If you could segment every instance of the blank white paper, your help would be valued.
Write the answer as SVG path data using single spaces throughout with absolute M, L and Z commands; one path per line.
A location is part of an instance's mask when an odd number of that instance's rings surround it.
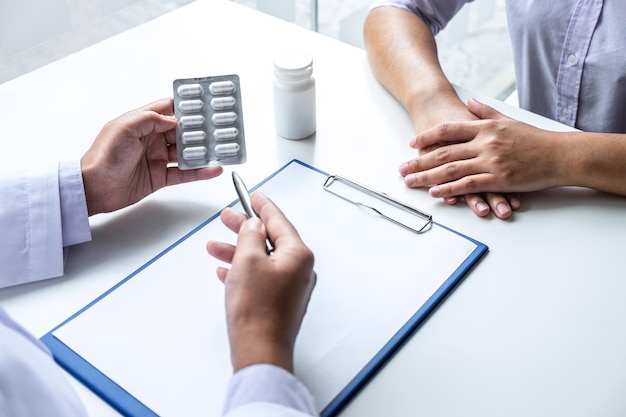
M 424 234 L 413 233 L 323 190 L 322 185 L 327 176 L 293 161 L 259 188 L 278 205 L 297 228 L 303 240 L 315 252 L 315 269 L 319 277 L 296 344 L 296 374 L 316 397 L 320 412 L 332 400 L 473 252 L 477 244 L 436 224 Z M 220 416 L 227 384 L 231 374 L 228 341 L 225 322 L 223 286 L 214 273 L 219 263 L 206 253 L 205 245 L 208 240 L 235 241 L 236 236 L 217 218 L 171 249 L 75 318 L 55 331 L 54 336 L 159 415 L 165 417 Z

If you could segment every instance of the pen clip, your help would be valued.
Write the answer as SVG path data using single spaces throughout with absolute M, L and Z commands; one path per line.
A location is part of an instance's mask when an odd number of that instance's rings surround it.
M 433 220 L 432 215 L 409 205 L 392 197 L 349 179 L 338 175 L 329 175 L 326 179 L 323 185 L 324 190 L 341 198 L 346 201 L 369 210 L 391 222 L 415 233 L 420 234 L 429 230 Z M 426 222 L 420 227 L 413 227 L 386 214 L 376 207 L 348 197 L 336 191 L 331 189 L 331 185 L 335 183 L 341 183 L 393 206 L 405 212 L 423 219 Z

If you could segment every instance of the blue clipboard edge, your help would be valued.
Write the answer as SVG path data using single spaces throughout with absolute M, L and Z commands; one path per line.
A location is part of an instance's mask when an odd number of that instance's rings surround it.
M 398 331 L 329 404 L 320 413 L 320 417 L 332 417 L 338 414 L 367 384 L 388 362 L 393 356 L 414 333 L 419 327 L 454 288 L 471 269 L 488 251 L 488 246 L 434 221 L 433 224 L 450 231 L 471 241 L 478 246 L 453 273 Z
M 42 342 L 49 348 L 56 362 L 77 379 L 123 415 L 133 417 L 149 417 L 158 416 L 154 412 L 54 336 L 52 333 L 78 316 L 163 256 L 209 223 L 219 217 L 220 213 L 218 212 L 179 239 L 115 285 L 40 338 Z M 488 247 L 484 244 L 436 222 L 432 223 L 444 228 L 475 243 L 477 247 L 472 253 L 381 349 L 320 413 L 321 417 L 333 417 L 343 409 L 349 402 L 390 359 L 452 290 L 487 251 Z M 299 160 L 293 159 L 249 190 L 253 192 L 276 176 L 291 164 L 296 163 L 327 176 L 330 174 Z M 227 207 L 233 207 L 239 200 L 234 200 Z
M 54 336 L 54 332 L 77 317 L 163 256 L 205 226 L 219 217 L 220 212 L 218 212 L 163 250 L 136 270 L 82 308 L 40 338 L 41 342 L 48 347 L 57 363 L 69 373 L 123 415 L 131 417 L 152 417 L 157 415 L 145 405 L 71 349 Z M 297 163 L 324 175 L 328 174 L 310 165 L 296 159 L 293 159 L 252 188 L 250 192 L 254 191 L 277 175 L 292 163 Z M 234 200 L 227 207 L 233 207 L 239 200 Z
M 50 349 L 54 356 L 55 361 L 69 373 L 97 395 L 103 399 L 115 409 L 125 416 L 148 417 L 158 417 L 158 415 L 151 410 L 135 397 L 104 374 L 59 340 L 50 332 L 39 339 Z

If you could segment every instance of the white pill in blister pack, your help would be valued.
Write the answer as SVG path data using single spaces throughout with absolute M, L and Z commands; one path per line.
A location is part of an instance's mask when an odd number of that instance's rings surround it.
M 204 91 L 203 87 L 199 84 L 183 84 L 178 87 L 177 92 L 178 96 L 184 98 L 197 97 L 202 95 Z
M 200 115 L 195 115 L 191 116 L 184 116 L 179 119 L 179 123 L 180 123 L 183 129 L 198 128 L 200 128 L 204 126 L 205 120 L 204 116 Z
M 184 101 L 180 101 L 178 105 L 178 108 L 181 112 L 186 113 L 191 113 L 201 111 L 204 106 L 204 104 L 202 100 L 186 100 Z
M 234 108 L 236 101 L 235 103 L 235 98 L 231 96 L 228 96 L 224 97 L 217 97 L 212 99 L 210 104 L 212 109 L 215 110 L 229 110 Z
M 231 143 L 227 144 L 222 144 L 218 145 L 215 147 L 215 151 L 216 155 L 221 156 L 230 156 L 238 154 L 240 148 L 238 144 L 236 143 Z
M 215 113 L 212 117 L 212 123 L 217 126 L 231 125 L 232 124 L 237 120 L 237 116 L 235 112 L 225 112 L 221 113 Z
M 193 160 L 200 159 L 205 157 L 207 153 L 207 148 L 203 146 L 197 146 L 195 147 L 188 147 L 183 150 L 183 158 L 186 160 Z
M 203 131 L 188 131 L 182 133 L 181 138 L 184 145 L 193 143 L 202 142 L 206 139 L 206 133 Z
M 235 91 L 235 84 L 231 81 L 219 81 L 210 83 L 209 87 L 210 93 L 214 95 L 227 94 L 231 93 Z
M 176 131 L 176 137 L 178 160 L 178 167 L 184 170 L 216 165 L 240 164 L 246 162 L 246 153 L 239 78 L 236 74 L 175 80 L 173 84 L 174 96 L 174 108 L 175 114 L 179 121 Z
M 230 128 L 225 128 L 215 129 L 213 133 L 213 138 L 217 141 L 224 141 L 233 140 L 237 138 L 238 133 L 239 133 L 237 128 L 232 127 Z

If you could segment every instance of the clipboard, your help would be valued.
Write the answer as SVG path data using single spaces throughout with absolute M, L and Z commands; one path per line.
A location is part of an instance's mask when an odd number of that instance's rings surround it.
M 393 198 L 370 189 L 367 193 L 347 181 L 334 179 L 325 172 L 297 160 L 292 160 L 250 191 L 260 190 L 276 203 L 295 226 L 303 240 L 315 252 L 315 267 L 318 277 L 295 347 L 296 374 L 310 390 L 318 402 L 318 410 L 323 417 L 334 417 L 393 355 L 444 298 L 488 250 L 486 245 L 437 223 L 425 212 L 425 218 L 385 201 Z M 123 415 L 132 417 L 161 416 L 165 417 L 220 416 L 227 384 L 232 372 L 225 321 L 223 286 L 213 274 L 219 263 L 204 252 L 207 239 L 235 242 L 236 236 L 223 225 L 216 214 L 161 252 L 151 260 L 41 338 L 59 364 Z M 418 220 L 417 226 L 406 228 L 395 223 L 400 215 L 410 216 L 399 220 L 403 224 Z M 236 200 L 229 206 L 242 209 Z

